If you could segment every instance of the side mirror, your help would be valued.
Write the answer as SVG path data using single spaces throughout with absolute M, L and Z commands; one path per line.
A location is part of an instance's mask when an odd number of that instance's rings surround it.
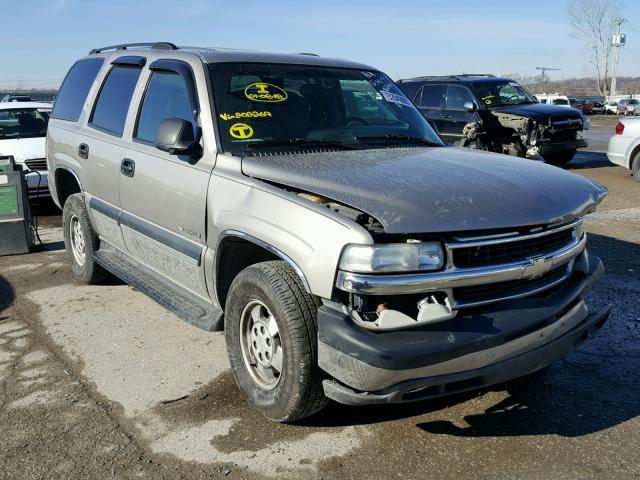
M 197 156 L 202 154 L 199 142 L 194 132 L 195 128 L 192 122 L 178 118 L 169 118 L 162 121 L 157 132 L 155 142 L 155 147 L 172 155 L 180 155 Z
M 465 102 L 463 105 L 463 109 L 468 112 L 470 113 L 474 113 L 477 109 L 477 105 L 473 102 Z

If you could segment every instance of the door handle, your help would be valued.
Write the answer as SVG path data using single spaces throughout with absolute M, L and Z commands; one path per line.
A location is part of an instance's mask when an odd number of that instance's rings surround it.
M 453 117 L 452 115 L 444 114 L 443 115 L 442 113 L 441 118 L 446 119 L 452 119 Z
M 84 159 L 87 159 L 89 154 L 89 147 L 86 143 L 81 143 L 78 147 L 78 156 Z
M 120 170 L 123 175 L 129 177 L 133 177 L 135 172 L 135 163 L 132 159 L 124 158 L 121 163 L 121 165 Z

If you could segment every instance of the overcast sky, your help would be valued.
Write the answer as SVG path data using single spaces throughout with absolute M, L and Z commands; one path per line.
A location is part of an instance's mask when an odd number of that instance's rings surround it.
M 118 43 L 149 41 L 168 41 L 181 45 L 218 46 L 280 52 L 308 52 L 360 61 L 384 70 L 395 79 L 407 76 L 472 72 L 483 73 L 536 75 L 535 66 L 563 68 L 561 72 L 549 72 L 556 79 L 591 75 L 586 48 L 570 34 L 565 1 L 554 0 L 520 1 L 508 0 L 478 1 L 414 0 L 410 1 L 344 0 L 298 1 L 209 0 L 3 0 L 2 14 L 4 46 L 0 63 L 0 88 L 29 87 L 57 86 L 73 61 L 95 47 Z M 622 51 L 619 74 L 640 76 L 640 1 L 628 1 L 623 14 L 631 22 L 623 27 L 627 35 L 627 45 Z

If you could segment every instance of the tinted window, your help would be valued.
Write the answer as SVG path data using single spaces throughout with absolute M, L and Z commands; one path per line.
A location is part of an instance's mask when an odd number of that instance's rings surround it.
M 469 102 L 475 102 L 473 97 L 467 88 L 457 85 L 449 85 L 447 90 L 446 107 L 447 109 L 464 110 L 464 103 Z
M 425 85 L 422 89 L 420 96 L 416 99 L 418 105 L 422 107 L 435 108 L 443 108 L 444 104 L 444 100 L 446 88 L 446 85 Z
M 166 73 L 153 73 L 143 100 L 134 137 L 138 139 L 150 142 L 154 142 L 159 125 L 165 118 L 179 118 L 193 122 L 193 109 L 190 103 L 186 84 L 182 76 L 174 73 Z
M 65 79 L 58 93 L 52 113 L 52 117 L 70 121 L 78 121 L 83 106 L 90 89 L 104 61 L 102 58 L 90 58 L 78 62 L 72 66 Z
M 283 152 L 326 147 L 348 150 L 353 149 L 385 148 L 391 145 L 407 144 L 420 145 L 425 144 L 442 145 L 441 141 L 418 110 L 389 77 L 379 71 L 286 64 L 239 63 L 217 63 L 210 66 L 219 133 L 224 151 L 243 155 L 263 151 Z
M 116 66 L 109 73 L 103 85 L 95 104 L 91 120 L 92 125 L 99 128 L 118 135 L 122 135 L 129 106 L 141 69 L 137 68 Z

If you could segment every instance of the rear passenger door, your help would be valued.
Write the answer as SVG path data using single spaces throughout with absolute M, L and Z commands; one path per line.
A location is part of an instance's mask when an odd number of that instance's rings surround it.
M 212 165 L 203 159 L 168 154 L 156 148 L 154 144 L 159 125 L 164 119 L 179 118 L 190 121 L 198 133 L 199 102 L 193 66 L 181 60 L 157 60 L 150 64 L 145 80 L 146 85 L 137 102 L 130 138 L 120 157 L 122 167 L 120 174 L 121 228 L 127 250 L 134 258 L 180 285 L 206 298 L 207 292 L 202 263 L 206 238 L 206 207 L 207 191 Z M 201 85 L 202 90 L 206 93 L 206 85 Z
M 119 193 L 120 173 L 120 159 L 122 155 L 122 139 L 131 102 L 146 58 L 137 56 L 124 56 L 114 60 L 110 69 L 104 79 L 91 111 L 87 124 L 86 133 L 76 147 L 78 154 L 83 165 L 83 187 L 88 196 L 90 212 L 96 230 L 102 239 L 119 248 L 124 248 L 123 242 L 118 222 L 120 202 Z
M 431 121 L 438 128 L 439 134 L 443 124 L 441 123 L 443 110 L 445 105 L 446 85 L 442 84 L 425 84 L 420 90 L 414 100 L 414 102 L 420 111 L 426 119 Z

